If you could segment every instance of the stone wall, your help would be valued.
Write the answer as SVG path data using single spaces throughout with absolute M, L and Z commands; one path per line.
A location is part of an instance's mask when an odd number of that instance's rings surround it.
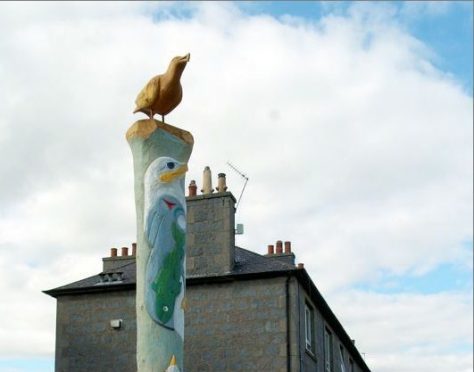
M 187 286 L 187 300 L 188 308 L 185 315 L 185 372 L 224 371 L 286 371 L 286 313 L 285 278 L 275 278 L 217 283 Z M 136 332 L 134 291 L 119 291 L 107 293 L 58 297 L 57 326 L 56 372 L 68 372 L 93 370 L 125 372 L 135 371 Z M 118 330 L 110 328 L 110 319 L 123 319 L 122 328 Z
M 287 371 L 286 305 L 286 277 L 220 282 L 187 286 L 187 309 L 185 315 L 185 372 L 222 371 L 253 371 L 272 372 Z M 95 371 L 131 372 L 136 370 L 136 353 L 135 290 L 58 297 L 57 307 L 56 372 Z M 329 326 L 301 285 L 292 277 L 289 284 L 290 302 L 290 355 L 291 371 L 309 371 L 324 372 L 324 328 Z M 315 320 L 315 354 L 308 353 L 305 346 L 304 309 L 305 302 L 313 305 Z M 340 372 L 340 341 L 333 331 L 333 371 Z M 111 319 L 123 319 L 122 327 L 117 330 L 110 328 Z M 343 351 L 346 372 L 350 371 L 348 350 Z M 362 369 L 354 363 L 354 372 L 358 372 Z
M 227 192 L 213 194 L 196 196 L 187 198 L 187 250 L 186 267 L 188 276 L 207 276 L 227 274 L 232 270 L 234 262 L 235 240 L 235 199 L 231 193 Z
M 67 296 L 60 296 L 57 301 L 56 340 L 56 359 L 55 372 L 107 371 L 122 372 L 136 371 L 136 327 L 135 294 L 134 290 Z M 110 324 L 111 319 L 122 319 L 121 329 L 113 329 Z
M 187 287 L 188 309 L 185 316 L 185 372 L 222 371 L 270 371 L 274 372 L 287 371 L 286 340 L 286 313 L 285 278 L 279 278 L 238 281 L 192 286 Z

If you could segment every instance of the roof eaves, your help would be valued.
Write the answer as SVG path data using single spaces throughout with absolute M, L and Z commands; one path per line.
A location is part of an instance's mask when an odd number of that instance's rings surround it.
M 42 292 L 55 298 L 66 295 L 86 294 L 93 293 L 100 293 L 116 291 L 125 290 L 136 290 L 136 283 L 112 283 L 114 284 L 103 285 L 99 285 L 80 287 L 65 288 L 61 287 L 49 290 L 42 291 Z

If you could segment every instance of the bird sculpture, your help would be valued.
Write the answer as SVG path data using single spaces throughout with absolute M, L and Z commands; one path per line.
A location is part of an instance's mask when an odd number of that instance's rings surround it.
M 161 114 L 164 123 L 164 117 L 176 107 L 181 102 L 182 96 L 182 87 L 180 81 L 181 76 L 186 66 L 190 59 L 189 53 L 184 56 L 177 56 L 172 59 L 167 70 L 164 74 L 158 75 L 152 78 L 139 93 L 135 101 L 136 107 L 133 113 L 142 112 L 149 116 L 151 120 L 156 113 Z
M 186 208 L 184 192 L 184 176 L 187 170 L 187 165 L 169 157 L 161 157 L 154 160 L 145 172 L 145 208 L 144 213 L 145 233 L 150 249 L 149 257 L 146 265 L 145 280 L 145 301 L 147 312 L 155 322 L 166 328 L 176 330 L 182 337 L 184 332 L 184 316 L 182 307 L 177 305 L 182 304 L 184 299 L 185 277 L 184 265 L 185 259 L 185 239 L 186 223 L 185 216 Z

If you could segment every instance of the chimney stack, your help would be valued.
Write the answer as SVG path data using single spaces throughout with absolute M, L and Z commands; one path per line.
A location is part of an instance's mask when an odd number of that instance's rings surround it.
M 188 196 L 192 197 L 197 195 L 197 186 L 195 180 L 191 180 L 189 185 L 188 188 Z
M 203 187 L 201 190 L 201 192 L 205 195 L 210 194 L 214 191 L 212 187 L 212 178 L 211 171 L 209 166 L 206 166 L 203 172 Z
M 283 252 L 283 247 L 282 243 L 283 244 L 281 240 L 278 240 L 276 243 L 276 254 L 282 254 Z
M 118 248 L 111 248 L 109 257 L 102 257 L 103 265 L 103 272 L 106 273 L 113 271 L 118 268 L 124 265 L 136 261 L 136 253 L 137 243 L 132 243 L 131 254 L 129 254 L 129 247 L 121 247 L 121 256 L 118 256 Z
M 225 173 L 219 173 L 218 176 L 218 185 L 216 188 L 217 191 L 220 192 L 224 192 L 227 190 L 226 181 L 226 177 Z
M 277 240 L 275 245 L 268 245 L 266 257 L 279 260 L 279 261 L 284 262 L 294 267 L 295 265 L 295 256 L 292 252 L 291 245 L 291 241 L 284 241 L 284 252 L 283 249 L 283 243 L 281 240 Z
M 207 166 L 203 174 L 207 175 L 204 180 L 204 194 L 197 197 L 187 199 L 187 237 L 186 270 L 188 277 L 194 276 L 227 274 L 232 272 L 235 262 L 235 236 L 236 232 L 235 217 L 235 205 L 236 201 L 233 195 L 228 192 L 222 192 L 211 194 L 210 175 L 210 170 Z

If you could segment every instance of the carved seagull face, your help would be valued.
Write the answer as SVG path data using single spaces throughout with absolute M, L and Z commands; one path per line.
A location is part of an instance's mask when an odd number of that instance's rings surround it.
M 169 157 L 161 157 L 154 160 L 150 165 L 146 171 L 144 179 L 145 214 L 148 212 L 149 208 L 153 206 L 157 200 L 162 195 L 169 195 L 173 196 L 183 204 L 185 205 L 184 196 L 184 176 L 188 169 L 187 164 L 180 162 L 173 158 Z
M 180 178 L 186 173 L 188 169 L 187 164 L 178 161 L 170 157 L 160 157 L 151 164 L 146 172 L 150 181 L 153 183 L 158 183 L 163 184 L 170 183 Z

